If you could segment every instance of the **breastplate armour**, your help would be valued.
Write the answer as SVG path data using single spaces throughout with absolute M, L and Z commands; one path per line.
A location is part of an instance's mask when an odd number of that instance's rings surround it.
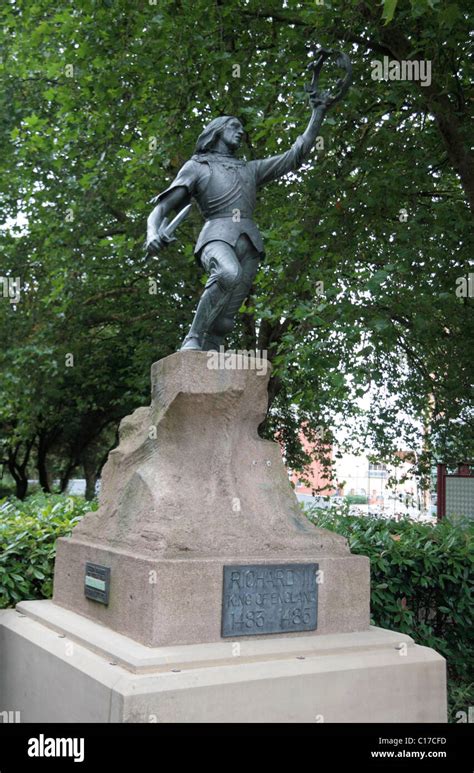
M 196 199 L 203 215 L 207 220 L 223 217 L 233 217 L 238 210 L 240 218 L 252 218 L 256 200 L 256 187 L 254 178 L 245 161 L 231 159 L 227 161 L 217 159 L 208 161 L 210 173 L 210 177 L 197 192 Z

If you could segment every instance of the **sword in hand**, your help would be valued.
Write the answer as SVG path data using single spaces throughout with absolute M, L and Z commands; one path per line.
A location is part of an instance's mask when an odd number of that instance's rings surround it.
M 157 254 L 161 249 L 177 239 L 173 235 L 173 233 L 187 216 L 193 204 L 188 204 L 182 209 L 181 209 L 171 222 L 168 222 L 168 218 L 164 217 L 157 233 L 146 243 L 146 257 Z

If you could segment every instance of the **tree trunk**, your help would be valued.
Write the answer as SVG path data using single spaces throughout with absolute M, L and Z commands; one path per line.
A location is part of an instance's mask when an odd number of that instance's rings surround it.
M 17 444 L 14 450 L 10 450 L 7 462 L 8 469 L 15 482 L 16 488 L 16 495 L 18 499 L 22 500 L 26 498 L 28 487 L 28 479 L 27 468 L 31 450 L 34 442 L 34 438 L 26 444 L 25 453 L 22 461 L 18 462 L 18 457 L 21 447 L 21 441 Z
M 426 107 L 434 116 L 452 167 L 458 174 L 470 208 L 474 213 L 474 160 L 466 137 L 468 129 L 463 130 L 462 123 L 466 124 L 469 119 L 469 114 L 467 110 L 456 110 L 441 85 L 434 80 L 427 86 L 419 86 L 419 91 L 425 101 Z M 390 51 L 392 56 L 399 61 L 409 59 L 413 45 L 403 32 L 392 25 L 390 29 L 383 28 L 380 33 L 381 42 Z
M 15 471 L 10 470 L 10 472 L 15 481 L 16 490 L 15 494 L 18 499 L 23 500 L 26 498 L 28 487 L 28 480 L 26 475 L 23 471 L 23 474 L 19 474 Z
M 74 460 L 73 461 L 69 461 L 68 465 L 66 469 L 60 478 L 60 493 L 65 493 L 70 479 L 72 474 L 74 470 L 78 463 Z
M 88 502 L 94 499 L 96 494 L 95 490 L 97 478 L 96 469 L 96 464 L 93 458 L 86 453 L 83 455 L 83 470 L 86 483 L 85 498 Z
M 39 480 L 42 490 L 46 493 L 51 493 L 51 489 L 49 479 L 46 462 L 47 450 L 47 445 L 44 436 L 40 436 L 38 445 L 37 466 Z

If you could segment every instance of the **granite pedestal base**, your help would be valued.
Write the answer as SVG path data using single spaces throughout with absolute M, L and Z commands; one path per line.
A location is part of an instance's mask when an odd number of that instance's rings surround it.
M 223 567 L 244 563 L 241 557 L 211 558 L 184 558 L 155 560 L 76 541 L 58 540 L 55 575 L 61 577 L 61 583 L 55 585 L 54 601 L 59 605 L 81 614 L 150 647 L 165 646 L 176 644 L 211 643 L 220 641 L 223 598 Z M 317 634 L 366 630 L 369 626 L 370 580 L 368 559 L 360 556 L 305 556 L 290 554 L 273 558 L 251 557 L 252 565 L 307 563 L 316 561 L 319 567 Z M 88 562 L 109 567 L 111 572 L 110 598 L 107 606 L 87 598 L 84 593 L 84 568 Z M 307 636 L 309 632 L 298 632 L 290 636 Z
M 17 610 L 0 611 L 0 711 L 19 712 L 20 722 L 148 723 L 237 722 L 367 723 L 446 722 L 445 660 L 432 650 L 415 645 L 409 636 L 375 628 L 360 632 L 313 636 L 268 638 L 156 648 L 147 647 L 45 600 L 19 603 Z

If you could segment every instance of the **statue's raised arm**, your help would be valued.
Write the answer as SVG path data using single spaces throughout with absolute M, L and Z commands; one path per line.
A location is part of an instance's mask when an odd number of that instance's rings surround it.
M 257 188 L 299 168 L 304 161 L 308 158 L 318 136 L 325 114 L 330 107 L 342 99 L 350 85 L 352 77 L 352 69 L 350 61 L 346 54 L 328 49 L 318 49 L 314 60 L 309 64 L 307 69 L 313 73 L 311 83 L 305 86 L 312 109 L 311 117 L 304 133 L 299 136 L 291 148 L 286 153 L 249 163 L 255 165 Z M 334 56 L 336 64 L 345 71 L 345 77 L 337 80 L 335 92 L 324 91 L 319 90 L 319 78 L 325 61 Z

